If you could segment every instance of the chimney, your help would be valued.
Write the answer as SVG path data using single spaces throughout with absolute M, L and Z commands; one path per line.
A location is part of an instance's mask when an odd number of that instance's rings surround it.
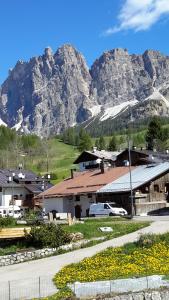
M 102 174 L 105 173 L 104 164 L 104 156 L 101 161 L 100 166 L 101 172 Z
M 71 169 L 71 179 L 75 178 L 74 177 L 74 169 Z

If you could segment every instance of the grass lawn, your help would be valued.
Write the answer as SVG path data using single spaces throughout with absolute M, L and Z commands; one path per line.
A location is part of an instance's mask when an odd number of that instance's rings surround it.
M 85 220 L 83 224 L 76 224 L 71 226 L 67 226 L 65 227 L 68 232 L 79 232 L 83 233 L 84 237 L 84 238 L 88 239 L 105 236 L 109 239 L 110 238 L 116 237 L 132 232 L 149 225 L 149 222 L 136 222 L 128 220 L 124 218 L 116 217 L 108 217 L 106 218 L 97 218 L 93 219 L 93 218 Z M 110 227 L 114 230 L 111 232 L 102 232 L 99 228 L 101 227 Z
M 79 263 L 69 265 L 65 267 L 59 272 L 55 276 L 54 281 L 57 287 L 63 289 L 68 283 L 72 283 L 76 281 L 81 282 L 88 282 L 123 278 L 140 277 L 148 275 L 166 275 L 166 278 L 169 278 L 169 233 L 161 235 L 156 236 L 154 235 L 148 235 L 142 236 L 138 242 L 126 245 L 123 247 L 113 248 L 109 248 L 106 250 L 95 255 L 95 256 L 85 259 Z
M 11 254 L 15 253 L 14 254 L 20 249 L 22 249 L 22 248 L 21 244 L 20 246 L 19 243 L 14 244 L 16 245 L 7 246 L 2 248 L 0 246 L 0 256 L 2 256 Z
M 121 218 L 117 217 L 110 217 L 106 218 L 98 218 L 92 219 L 92 218 L 85 221 L 84 224 L 77 224 L 70 226 L 64 225 L 65 230 L 70 233 L 75 232 L 79 232 L 83 233 L 85 239 L 91 239 L 96 237 L 100 237 L 105 236 L 107 240 L 108 239 L 116 237 L 132 232 L 149 225 L 149 222 L 135 222 Z M 26 249 L 26 246 L 24 242 L 24 239 L 17 241 L 16 243 L 15 241 L 5 244 L 4 242 L 4 245 L 0 247 L 0 256 L 9 254 L 14 253 L 21 249 Z M 110 227 L 114 230 L 113 231 L 108 233 L 100 231 L 99 227 Z M 24 227 L 23 224 L 22 227 Z M 92 241 L 91 244 L 92 246 Z M 85 245 L 88 246 L 90 245 Z
M 47 142 L 46 148 L 48 149 L 48 171 L 50 174 L 53 173 L 55 174 L 55 179 L 51 181 L 53 182 L 51 183 L 55 184 L 60 181 L 69 176 L 70 176 L 70 170 L 73 166 L 75 169 L 75 165 L 73 165 L 73 161 L 76 159 L 79 154 L 79 152 L 75 146 L 65 144 L 58 139 L 54 138 L 50 138 Z M 44 153 L 41 154 L 37 153 L 39 154 L 32 157 L 26 157 L 25 160 L 25 167 L 35 172 L 36 173 L 45 174 L 47 171 L 47 155 L 46 157 Z

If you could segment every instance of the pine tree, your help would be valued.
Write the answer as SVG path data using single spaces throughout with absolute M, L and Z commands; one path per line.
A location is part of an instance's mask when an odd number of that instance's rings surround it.
M 115 135 L 114 134 L 110 140 L 108 148 L 109 151 L 116 151 L 117 149 L 117 139 Z
M 153 150 L 159 143 L 159 141 L 162 141 L 163 137 L 161 123 L 159 118 L 155 117 L 153 117 L 148 126 L 148 129 L 145 137 L 147 144 L 147 149 L 149 150 Z
M 90 135 L 84 131 L 83 130 L 83 134 L 79 135 L 80 137 L 79 144 L 78 148 L 80 151 L 89 150 L 92 148 L 92 141 Z
M 102 135 L 99 139 L 98 146 L 99 144 L 99 150 L 103 150 L 106 149 L 106 144 L 105 140 L 103 136 Z

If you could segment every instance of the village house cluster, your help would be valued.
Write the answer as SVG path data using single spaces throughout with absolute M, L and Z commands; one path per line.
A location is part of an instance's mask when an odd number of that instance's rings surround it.
M 128 214 L 144 215 L 157 211 L 166 207 L 169 200 L 169 169 L 168 154 L 161 154 L 152 152 L 138 151 L 134 149 L 130 151 L 131 156 L 130 167 L 129 164 L 129 154 L 127 149 L 119 153 L 115 152 L 99 151 L 95 147 L 92 151 L 83 151 L 74 162 L 78 167 L 78 171 L 71 169 L 71 176 L 58 184 L 50 188 L 34 197 L 34 202 L 35 206 L 44 208 L 47 213 L 54 211 L 60 213 L 69 213 L 77 218 L 84 217 L 89 215 L 89 209 L 91 204 L 100 202 L 105 203 L 114 203 L 118 207 L 122 207 L 127 210 Z M 133 199 L 131 199 L 131 190 L 132 188 Z
M 34 173 L 30 171 L 24 170 L 21 168 L 16 169 L 0 169 L 0 216 L 6 216 L 9 207 L 24 211 L 35 208 L 34 201 L 34 197 L 41 193 L 43 191 L 51 187 L 52 185 L 49 180 L 48 176 L 44 177 L 38 176 Z

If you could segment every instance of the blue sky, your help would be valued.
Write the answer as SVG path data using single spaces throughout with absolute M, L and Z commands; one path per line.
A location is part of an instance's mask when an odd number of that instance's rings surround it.
M 148 49 L 154 49 L 162 51 L 165 54 L 169 55 L 168 29 L 169 27 L 169 0 L 0 0 L 0 8 L 1 12 L 0 23 L 0 39 L 1 43 L 0 60 L 0 84 L 4 81 L 7 76 L 9 68 L 14 67 L 18 59 L 28 60 L 33 56 L 42 55 L 45 47 L 50 46 L 55 52 L 58 47 L 65 43 L 72 43 L 85 57 L 89 66 L 101 55 L 103 51 L 119 47 L 123 47 L 128 49 L 130 53 L 141 53 Z

